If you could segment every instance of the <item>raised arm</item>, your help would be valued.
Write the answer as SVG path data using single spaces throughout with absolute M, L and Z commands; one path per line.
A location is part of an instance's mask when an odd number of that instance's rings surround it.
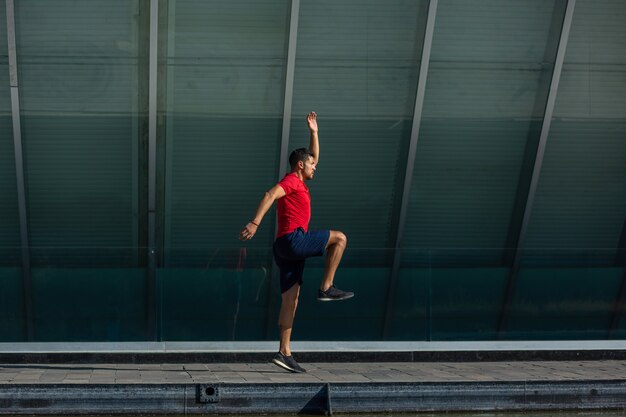
M 279 199 L 285 196 L 286 194 L 283 188 L 277 184 L 265 193 L 258 206 L 255 216 L 241 231 L 239 237 L 240 240 L 250 240 L 256 233 L 264 216 L 271 207 L 275 200 Z
M 319 160 L 319 147 L 318 128 L 317 121 L 316 117 L 317 117 L 315 112 L 310 112 L 307 116 L 307 120 L 308 126 L 310 133 L 310 141 L 309 150 L 316 164 Z

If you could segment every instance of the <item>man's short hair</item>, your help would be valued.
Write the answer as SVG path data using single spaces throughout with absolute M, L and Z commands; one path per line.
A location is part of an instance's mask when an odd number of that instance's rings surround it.
M 289 158 L 289 162 L 292 170 L 294 170 L 300 160 L 301 161 L 306 162 L 311 156 L 311 155 L 310 151 L 306 148 L 300 148 L 292 151 Z

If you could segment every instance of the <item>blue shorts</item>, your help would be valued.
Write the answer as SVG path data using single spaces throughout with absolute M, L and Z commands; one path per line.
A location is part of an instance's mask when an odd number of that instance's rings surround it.
M 280 270 L 280 278 L 281 292 L 283 293 L 287 291 L 296 284 L 302 285 L 303 274 L 306 258 L 316 256 L 323 256 L 330 236 L 330 230 L 313 231 L 305 232 L 301 227 L 291 233 L 277 238 L 273 246 L 274 259 Z

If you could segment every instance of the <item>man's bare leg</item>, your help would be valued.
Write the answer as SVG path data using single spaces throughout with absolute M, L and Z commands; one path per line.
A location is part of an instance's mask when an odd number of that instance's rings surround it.
M 280 347 L 279 349 L 282 354 L 286 356 L 291 356 L 290 343 L 292 330 L 295 314 L 297 307 L 300 288 L 300 284 L 295 284 L 287 291 L 282 294 L 282 301 L 279 316 L 279 320 L 278 322 L 280 330 Z
M 329 240 L 326 246 L 326 252 L 327 252 L 324 272 L 320 289 L 325 292 L 333 283 L 334 277 L 347 244 L 347 238 L 343 232 L 331 230 Z

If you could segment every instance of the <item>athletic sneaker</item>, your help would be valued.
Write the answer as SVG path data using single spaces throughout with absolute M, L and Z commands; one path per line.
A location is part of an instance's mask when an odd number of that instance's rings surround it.
M 337 288 L 332 284 L 326 291 L 318 290 L 318 301 L 324 301 L 343 300 L 351 298 L 354 296 L 354 292 L 349 292 L 343 291 Z
M 275 356 L 272 361 L 277 365 L 291 372 L 298 373 L 304 373 L 307 371 L 301 367 L 295 360 L 292 356 L 286 356 L 279 351 Z

